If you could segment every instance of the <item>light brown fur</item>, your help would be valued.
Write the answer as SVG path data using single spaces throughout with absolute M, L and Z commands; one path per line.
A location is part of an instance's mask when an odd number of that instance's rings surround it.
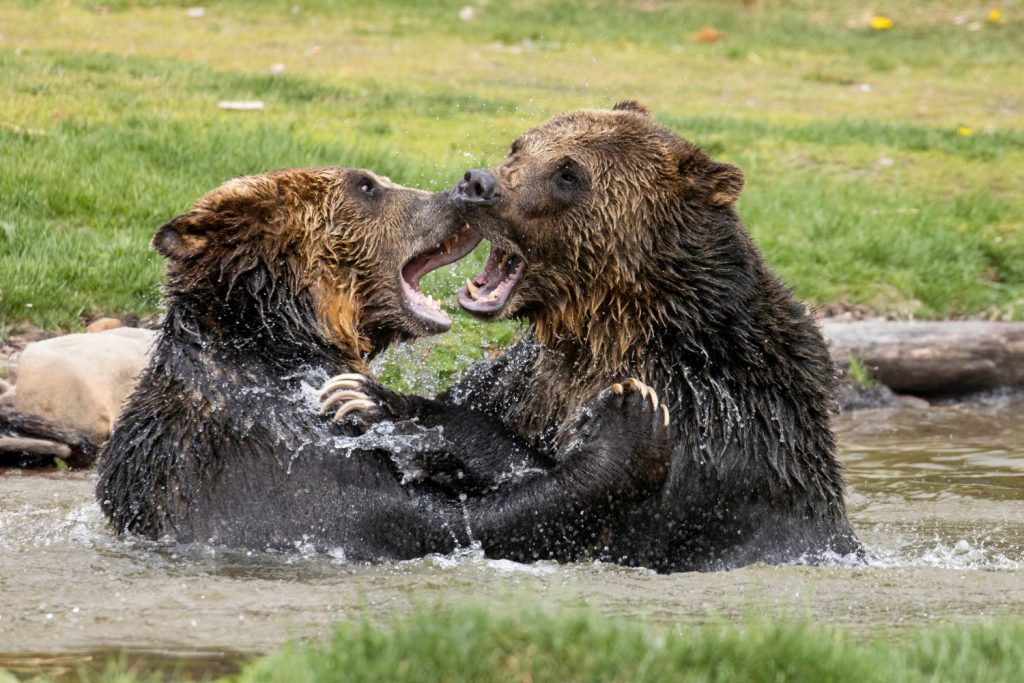
M 263 282 L 268 306 L 291 305 L 295 299 L 308 299 L 315 317 L 316 333 L 365 372 L 365 358 L 397 337 L 423 334 L 415 329 L 404 335 L 389 333 L 387 339 L 370 338 L 362 329 L 394 329 L 394 323 L 405 319 L 396 287 L 397 267 L 403 260 L 397 256 L 409 242 L 403 217 L 412 200 L 429 194 L 398 187 L 385 178 L 367 172 L 332 168 L 286 170 L 232 179 L 196 202 L 191 211 L 168 224 L 154 237 L 154 247 L 170 259 L 165 293 L 170 300 L 185 292 L 227 289 L 227 296 L 250 273 L 263 268 L 270 282 Z M 379 192 L 390 192 L 388 211 L 375 211 L 373 206 L 353 199 L 352 184 L 368 178 Z

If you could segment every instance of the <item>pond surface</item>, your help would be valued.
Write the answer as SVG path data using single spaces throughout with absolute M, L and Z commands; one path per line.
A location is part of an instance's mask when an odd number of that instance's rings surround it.
M 0 666 L 60 668 L 64 663 L 101 659 L 113 649 L 132 648 L 154 660 L 192 658 L 198 668 L 234 666 L 242 656 L 273 649 L 289 638 L 326 636 L 333 622 L 364 617 L 382 621 L 418 607 L 465 602 L 491 604 L 589 605 L 612 615 L 634 615 L 669 623 L 770 614 L 806 616 L 863 630 L 940 621 L 969 621 L 1024 612 L 1024 397 L 1006 395 L 968 404 L 847 413 L 836 420 L 847 477 L 849 514 L 872 559 L 867 566 L 783 567 L 754 566 L 730 572 L 664 575 L 607 565 L 525 565 L 485 559 L 475 553 L 381 566 L 352 566 L 328 556 L 250 554 L 208 549 L 181 550 L 113 538 L 93 499 L 94 473 L 0 471 L 0 653 Z

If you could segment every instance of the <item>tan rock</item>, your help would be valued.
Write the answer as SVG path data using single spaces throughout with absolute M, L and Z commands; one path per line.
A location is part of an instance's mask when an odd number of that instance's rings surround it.
M 118 319 L 109 317 L 103 317 L 95 320 L 86 327 L 87 332 L 92 333 L 96 333 L 123 327 L 122 321 Z
M 107 438 L 124 401 L 133 389 L 137 376 L 148 361 L 151 345 L 156 333 L 148 330 L 122 327 L 96 333 L 67 335 L 29 344 L 20 355 L 14 405 L 17 410 L 42 417 L 60 426 L 81 432 L 97 445 Z

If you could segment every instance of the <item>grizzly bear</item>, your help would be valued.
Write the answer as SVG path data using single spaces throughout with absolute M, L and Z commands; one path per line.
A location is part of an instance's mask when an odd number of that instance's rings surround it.
M 357 437 L 353 428 L 320 415 L 313 388 L 336 372 L 367 372 L 367 361 L 391 342 L 447 330 L 451 319 L 418 288 L 424 273 L 463 257 L 479 241 L 459 219 L 448 196 L 405 188 L 367 171 L 337 168 L 282 170 L 229 181 L 159 229 L 151 244 L 167 261 L 164 288 L 165 317 L 150 360 L 100 456 L 97 496 L 116 532 L 257 549 L 302 547 L 337 552 L 354 561 L 403 559 L 479 543 L 494 554 L 510 554 L 525 546 L 556 558 L 592 541 L 616 514 L 615 496 L 622 485 L 640 498 L 664 483 L 670 449 L 662 414 L 643 385 L 617 386 L 598 395 L 591 407 L 603 424 L 563 453 L 560 468 L 527 467 L 531 455 L 523 449 L 524 473 L 485 495 L 463 501 L 430 481 L 418 482 L 402 459 L 403 448 L 449 453 L 452 459 L 470 459 L 472 454 L 459 455 L 460 434 L 489 434 L 488 443 L 515 459 L 518 441 L 486 416 L 468 411 L 453 418 L 444 432 L 407 422 Z
M 576 435 L 573 421 L 611 377 L 637 377 L 655 391 L 671 412 L 672 455 L 667 483 L 657 494 L 624 506 L 588 554 L 594 558 L 664 571 L 728 569 L 756 562 L 812 562 L 861 552 L 845 512 L 841 471 L 830 425 L 834 372 L 823 339 L 808 313 L 767 266 L 733 208 L 745 180 L 737 167 L 713 161 L 700 148 L 658 124 L 644 106 L 629 100 L 608 111 L 584 110 L 560 115 L 520 136 L 499 166 L 468 171 L 451 193 L 469 224 L 492 243 L 485 269 L 458 292 L 460 306 L 483 320 L 527 319 L 529 333 L 497 360 L 478 365 L 436 402 L 399 396 L 368 380 L 357 385 L 367 420 L 477 411 L 494 418 L 553 465 Z M 473 465 L 439 463 L 457 469 Z

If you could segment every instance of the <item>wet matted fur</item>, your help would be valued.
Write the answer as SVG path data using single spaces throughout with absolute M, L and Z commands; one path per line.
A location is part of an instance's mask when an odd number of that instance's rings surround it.
M 700 148 L 658 124 L 644 106 L 626 101 L 611 109 L 564 113 L 522 135 L 496 168 L 469 171 L 453 192 L 471 226 L 493 243 L 487 269 L 460 291 L 460 304 L 482 319 L 523 318 L 531 322 L 527 336 L 497 360 L 476 366 L 438 404 L 380 393 L 379 400 L 395 414 L 479 411 L 498 420 L 513 434 L 557 464 L 559 449 L 574 438 L 574 418 L 611 377 L 636 377 L 654 388 L 671 410 L 673 450 L 667 486 L 653 497 L 627 505 L 589 556 L 666 571 L 732 568 L 754 562 L 814 561 L 860 551 L 845 513 L 842 476 L 830 425 L 834 372 L 823 338 L 805 308 L 769 269 L 733 209 L 744 182 L 738 168 L 711 160 Z
M 536 471 L 464 504 L 432 484 L 403 483 L 404 473 L 396 457 L 403 444 L 442 451 L 460 442 L 460 431 L 491 434 L 489 443 L 512 454 L 517 444 L 502 428 L 468 411 L 443 434 L 413 425 L 388 438 L 353 440 L 353 429 L 319 415 L 313 388 L 338 371 L 366 371 L 366 360 L 393 341 L 436 332 L 445 320 L 435 309 L 424 314 L 422 296 L 408 294 L 417 283 L 405 281 L 409 264 L 435 253 L 437 266 L 458 257 L 475 243 L 451 242 L 461 226 L 448 197 L 400 187 L 365 170 L 323 168 L 286 170 L 229 181 L 156 232 L 152 246 L 168 260 L 164 289 L 166 315 L 151 359 L 101 455 L 97 493 L 102 508 L 117 532 L 252 548 L 312 547 L 339 551 L 352 560 L 382 560 L 414 557 L 479 542 L 497 552 L 508 544 L 558 556 L 560 546 L 580 535 L 591 539 L 602 522 L 577 524 L 582 510 L 608 509 L 609 492 L 625 480 L 652 487 L 662 482 L 666 455 L 653 465 L 657 477 L 643 471 L 652 458 L 639 448 L 635 459 L 621 457 L 622 450 L 594 440 L 567 455 L 565 467 Z M 629 422 L 644 414 L 644 401 L 619 399 L 613 411 Z

